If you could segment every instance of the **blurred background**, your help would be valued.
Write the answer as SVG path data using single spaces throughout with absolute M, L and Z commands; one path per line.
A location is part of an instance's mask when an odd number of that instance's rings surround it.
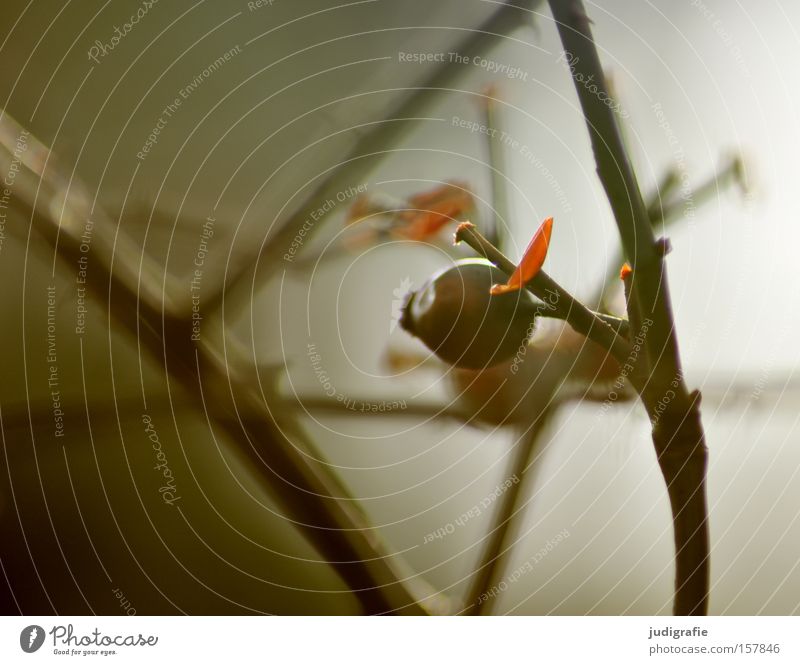
M 9 203 L 27 139 L 6 134 L 0 258 L 3 289 L 0 491 L 0 599 L 7 614 L 117 614 L 357 613 L 364 609 L 310 533 L 324 525 L 299 523 L 280 488 L 215 419 L 212 407 L 170 374 L 171 345 L 154 354 L 140 344 L 141 329 L 108 316 L 115 296 L 105 282 L 84 298 L 82 278 L 100 280 L 104 260 L 121 279 L 137 274 L 163 296 L 163 310 L 200 315 L 194 330 L 232 373 L 244 372 L 287 441 L 339 480 L 374 529 L 372 537 L 409 580 L 449 598 L 448 612 L 468 599 L 503 496 L 518 487 L 517 510 L 494 581 L 494 614 L 668 614 L 672 603 L 673 545 L 668 501 L 641 406 L 624 398 L 604 408 L 604 370 L 593 349 L 553 322 L 542 323 L 525 358 L 524 382 L 454 372 L 396 325 L 407 291 L 470 250 L 449 245 L 456 219 L 468 219 L 490 232 L 515 261 L 544 217 L 556 219 L 546 269 L 558 282 L 593 306 L 605 284 L 608 308 L 622 311 L 612 272 L 619 269 L 619 239 L 595 167 L 570 72 L 545 3 L 509 8 L 487 0 L 326 2 L 116 2 L 11 3 L 0 28 L 0 91 L 4 112 L 54 151 L 45 166 L 91 194 L 86 266 L 62 257 L 34 222 Z M 794 192 L 800 101 L 797 61 L 800 6 L 784 0 L 745 4 L 708 0 L 629 2 L 587 2 L 600 55 L 614 86 L 625 136 L 646 197 L 663 210 L 673 248 L 667 264 L 688 385 L 701 389 L 708 444 L 712 551 L 712 614 L 795 614 L 800 608 L 800 450 L 796 275 L 800 204 Z M 537 438 L 531 460 L 517 476 L 511 466 L 534 424 Z M 393 212 L 432 206 L 444 216 L 439 224 Z M 142 278 L 143 264 L 159 268 Z

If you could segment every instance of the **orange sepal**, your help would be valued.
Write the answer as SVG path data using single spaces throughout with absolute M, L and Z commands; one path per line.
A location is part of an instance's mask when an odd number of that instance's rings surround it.
M 491 287 L 490 292 L 493 296 L 519 290 L 524 287 L 540 270 L 546 257 L 552 232 L 553 218 L 549 216 L 541 225 L 532 238 L 519 264 L 510 277 L 507 283 L 503 285 L 498 284 Z
M 624 281 L 627 277 L 631 275 L 633 271 L 632 267 L 626 262 L 621 268 L 620 273 L 620 279 Z

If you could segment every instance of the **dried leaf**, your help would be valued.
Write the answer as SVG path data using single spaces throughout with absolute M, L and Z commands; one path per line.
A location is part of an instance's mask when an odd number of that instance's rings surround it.
M 474 207 L 474 201 L 472 195 L 463 183 L 452 182 L 445 184 L 430 191 L 411 196 L 408 201 L 409 207 L 416 209 L 403 212 L 402 217 L 406 223 L 396 230 L 401 236 L 414 240 L 423 240 L 437 233 L 449 222 L 461 218 Z
M 373 218 L 371 224 L 374 228 L 358 235 L 356 244 L 377 242 L 388 232 L 400 237 L 413 240 L 425 240 L 436 234 L 450 221 L 463 219 L 474 207 L 474 199 L 466 183 L 453 181 L 439 186 L 431 190 L 416 194 L 403 201 L 395 200 L 384 194 L 361 195 L 353 202 L 345 218 L 345 226 L 352 226 L 369 218 Z M 382 228 L 375 223 L 380 216 L 389 223 Z

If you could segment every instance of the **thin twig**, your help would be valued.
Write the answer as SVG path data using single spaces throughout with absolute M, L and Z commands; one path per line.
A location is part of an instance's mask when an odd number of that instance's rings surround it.
M 651 221 L 654 227 L 662 222 L 664 228 L 679 220 L 684 218 L 689 208 L 696 208 L 719 195 L 721 190 L 732 184 L 736 184 L 742 192 L 747 192 L 747 185 L 744 179 L 744 168 L 741 156 L 735 155 L 726 159 L 718 170 L 690 192 L 684 195 L 676 197 L 665 194 L 662 198 L 663 204 L 653 208 L 650 212 Z
M 649 383 L 639 391 L 653 427 L 653 441 L 670 500 L 675 535 L 676 563 L 674 614 L 705 614 L 707 610 L 709 582 L 709 539 L 705 484 L 707 451 L 699 409 L 699 392 L 689 393 L 684 382 L 664 264 L 665 244 L 657 242 L 631 163 L 625 151 L 615 113 L 607 104 L 608 88 L 582 0 L 548 0 L 564 49 L 563 61 L 570 68 L 590 136 L 599 175 L 614 213 L 625 253 L 633 268 L 631 295 L 649 326 L 643 342 Z
M 531 493 L 533 461 L 541 448 L 539 444 L 551 415 L 558 407 L 559 403 L 553 403 L 539 414 L 538 418 L 528 426 L 527 432 L 523 432 L 517 444 L 518 448 L 509 465 L 508 477 L 517 479 L 500 498 L 496 510 L 492 528 L 489 532 L 490 537 L 472 583 L 466 597 L 466 613 L 475 615 L 480 614 L 490 614 L 496 594 L 488 593 L 502 579 L 506 555 L 513 546 L 513 527 L 525 512 L 527 505 L 520 505 L 522 498 Z M 529 492 L 523 492 L 523 485 L 527 488 Z
M 520 490 L 525 470 L 536 448 L 536 443 L 543 428 L 545 417 L 544 412 L 530 427 L 528 431 L 515 445 L 516 449 L 508 466 L 508 477 L 519 479 L 501 497 L 492 516 L 492 525 L 486 534 L 489 539 L 466 596 L 465 613 L 474 615 L 490 613 L 493 594 L 488 593 L 502 570 L 502 556 L 508 533 L 518 509 Z M 484 92 L 485 97 L 483 108 L 492 189 L 493 225 L 493 243 L 502 249 L 510 221 L 508 189 L 506 185 L 507 171 L 503 147 L 496 137 L 501 131 L 496 102 L 497 90 L 495 86 L 489 86 Z
M 720 169 L 689 193 L 676 198 L 673 194 L 680 184 L 680 173 L 675 169 L 668 170 L 647 204 L 647 213 L 652 225 L 656 227 L 660 225 L 662 230 L 685 218 L 690 206 L 695 209 L 719 193 L 721 189 L 735 182 L 744 190 L 742 161 L 738 155 L 726 160 Z M 618 250 L 609 262 L 607 273 L 596 295 L 589 299 L 589 303 L 597 303 L 598 308 L 605 310 L 610 292 L 616 284 L 616 275 L 624 260 L 622 252 Z
M 577 331 L 609 351 L 618 361 L 623 362 L 628 354 L 628 345 L 623 336 L 627 330 L 626 321 L 607 315 L 601 315 L 588 309 L 542 270 L 527 285 L 527 289 L 543 301 L 541 313 L 567 322 Z M 469 221 L 460 224 L 455 235 L 455 242 L 465 242 L 477 252 L 510 276 L 515 269 L 514 264 L 493 245 Z
M 591 303 L 595 303 L 599 311 L 610 311 L 608 304 L 609 295 L 617 284 L 616 277 L 624 261 L 624 256 L 621 249 L 617 249 L 607 263 L 606 274 L 593 296 L 587 300 Z M 680 183 L 680 174 L 675 168 L 671 168 L 666 171 L 646 205 L 648 217 L 652 221 L 657 215 L 661 217 L 667 198 Z
M 484 92 L 485 97 L 483 101 L 484 122 L 487 129 L 485 133 L 489 161 L 492 195 L 493 219 L 491 238 L 494 244 L 500 248 L 504 247 L 504 240 L 508 234 L 508 227 L 510 222 L 509 199 L 508 190 L 506 185 L 507 171 L 502 143 L 496 137 L 501 132 L 496 99 L 497 91 L 494 86 L 490 86 Z
M 651 221 L 661 216 L 667 201 L 680 184 L 680 172 L 674 167 L 667 170 L 646 203 L 647 213 Z

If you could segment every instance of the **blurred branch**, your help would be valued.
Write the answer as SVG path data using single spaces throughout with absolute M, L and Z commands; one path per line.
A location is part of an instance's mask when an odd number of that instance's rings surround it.
M 522 490 L 523 485 L 531 488 L 532 470 L 542 434 L 546 431 L 546 426 L 552 413 L 558 408 L 558 404 L 553 404 L 542 412 L 539 416 L 520 437 L 517 450 L 509 465 L 508 477 L 519 479 L 501 495 L 496 509 L 492 527 L 489 532 L 490 539 L 466 597 L 465 614 L 490 614 L 496 595 L 489 592 L 502 580 L 505 560 L 505 556 L 513 547 L 513 526 L 524 514 L 527 504 L 520 505 L 522 498 L 527 495 Z
M 719 191 L 732 183 L 736 183 L 744 190 L 742 158 L 737 155 L 727 159 L 716 172 L 695 189 L 683 196 L 676 198 L 673 194 L 680 184 L 680 172 L 676 169 L 669 169 L 646 205 L 647 214 L 654 228 L 661 223 L 663 230 L 672 224 L 685 219 L 688 211 L 698 207 L 717 195 Z M 609 262 L 607 273 L 596 294 L 588 302 L 595 303 L 602 310 L 608 310 L 607 301 L 611 292 L 617 284 L 617 274 L 625 258 L 619 250 Z
M 32 226 L 45 238 L 57 258 L 74 270 L 84 254 L 81 238 L 90 215 L 93 223 L 88 291 L 107 308 L 110 315 L 145 347 L 162 369 L 181 384 L 197 408 L 213 403 L 214 409 L 205 411 L 210 429 L 224 431 L 237 451 L 249 460 L 263 487 L 279 501 L 287 516 L 350 587 L 367 613 L 426 613 L 432 611 L 448 611 L 449 601 L 437 594 L 387 550 L 355 502 L 298 427 L 281 412 L 279 396 L 248 374 L 233 372 L 226 359 L 205 337 L 192 343 L 192 318 L 178 315 L 164 287 L 164 268 L 156 265 L 97 207 L 88 191 L 73 174 L 62 173 L 49 149 L 0 111 L 0 169 L 7 173 L 15 159 L 14 143 L 24 131 L 28 142 L 11 193 L 11 206 L 28 218 Z
M 744 166 L 741 156 L 734 155 L 725 159 L 720 167 L 700 185 L 684 196 L 672 197 L 668 194 L 659 197 L 660 201 L 655 196 L 649 207 L 649 213 L 653 227 L 662 222 L 665 228 L 676 221 L 683 219 L 690 208 L 696 208 L 719 195 L 720 191 L 732 184 L 737 184 L 744 193 L 748 190 L 744 177 Z
M 339 166 L 311 193 L 299 208 L 268 241 L 263 249 L 242 258 L 241 262 L 244 267 L 236 271 L 220 286 L 220 290 L 206 300 L 206 307 L 213 308 L 219 304 L 227 292 L 231 291 L 248 276 L 254 277 L 257 270 L 259 280 L 266 281 L 284 265 L 281 258 L 304 223 L 319 207 L 319 202 L 335 197 L 338 192 L 364 180 L 386 155 L 390 147 L 396 144 L 415 127 L 418 120 L 439 97 L 443 91 L 447 91 L 453 80 L 464 74 L 464 70 L 445 61 L 428 78 L 420 83 L 394 113 L 392 118 L 374 124 L 374 128 L 357 140 L 352 150 L 338 161 Z M 453 50 L 470 59 L 475 55 L 487 53 L 495 44 L 530 18 L 529 12 L 540 0 L 510 0 L 501 4 L 495 13 L 482 25 L 468 34 Z M 321 229 L 326 218 L 317 216 L 315 224 L 305 233 L 306 242 Z
M 651 223 L 658 217 L 662 216 L 663 210 L 667 201 L 680 184 L 680 172 L 676 167 L 672 167 L 665 172 L 646 205 L 647 213 Z
M 689 393 L 684 382 L 664 264 L 665 242 L 657 242 L 633 169 L 624 147 L 614 110 L 607 105 L 608 89 L 582 0 L 548 0 L 564 48 L 563 61 L 570 69 L 590 136 L 599 175 L 614 213 L 625 254 L 633 267 L 630 292 L 640 314 L 649 323 L 643 343 L 648 382 L 638 390 L 653 427 L 653 442 L 670 499 L 675 537 L 676 566 L 674 614 L 706 614 L 709 586 L 709 539 L 705 484 L 706 480 L 707 452 L 699 408 L 700 396 L 697 391 Z
M 487 129 L 485 135 L 488 152 L 491 180 L 493 213 L 492 218 L 492 232 L 489 236 L 491 242 L 501 249 L 504 245 L 504 240 L 508 233 L 510 223 L 509 196 L 506 184 L 507 178 L 507 169 L 502 144 L 496 137 L 497 133 L 502 133 L 497 108 L 497 90 L 495 86 L 490 86 L 484 92 L 482 108 L 484 115 L 484 123 Z
M 759 384 L 762 393 L 775 393 L 774 402 L 780 402 L 779 406 L 800 401 L 800 379 L 793 376 L 768 382 L 761 387 L 758 375 L 744 381 L 739 373 L 729 376 L 717 377 L 714 383 L 704 382 L 703 401 L 716 403 L 720 412 L 728 410 L 739 410 L 743 403 L 753 403 L 754 384 Z M 381 403 L 366 399 L 354 398 L 358 403 L 365 405 L 364 414 L 392 417 L 421 417 L 444 418 L 475 425 L 478 420 L 473 413 L 464 411 L 445 403 L 412 402 L 404 409 L 380 410 Z M 3 429 L 29 428 L 30 420 L 41 421 L 51 413 L 53 403 L 44 399 L 27 403 L 14 403 L 2 406 L 0 417 Z M 293 400 L 286 398 L 285 404 L 290 408 L 315 413 L 353 413 L 353 411 L 334 399 L 312 395 L 301 395 Z M 119 398 L 114 402 L 93 402 L 93 420 L 117 422 L 116 408 L 120 413 L 135 413 L 141 408 L 141 399 Z M 151 415 L 170 415 L 198 409 L 196 404 L 189 402 L 188 396 L 173 394 L 171 402 L 164 396 L 147 407 Z M 65 412 L 81 413 L 84 409 L 84 401 L 65 398 L 61 405 Z M 594 400 L 592 394 L 581 394 L 579 399 L 604 402 L 607 393 L 603 392 Z M 509 417 L 505 419 L 510 425 L 518 422 Z M 616 400 L 615 405 L 624 404 L 624 400 Z M 207 405 L 210 411 L 213 405 Z M 565 401 L 575 398 L 567 397 Z M 771 403 L 765 399 L 763 403 Z

